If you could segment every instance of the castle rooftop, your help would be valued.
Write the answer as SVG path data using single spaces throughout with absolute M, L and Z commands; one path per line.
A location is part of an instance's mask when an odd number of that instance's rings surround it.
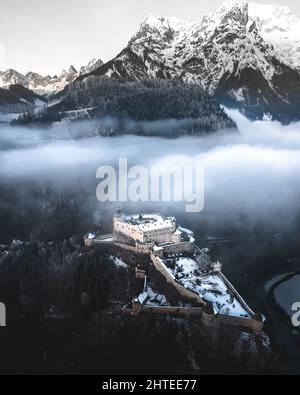
M 175 217 L 165 217 L 159 214 L 142 214 L 138 215 L 128 216 L 123 216 L 122 219 L 125 223 L 138 227 L 140 230 L 145 231 L 150 231 L 159 229 L 163 229 L 171 227 L 176 221 Z

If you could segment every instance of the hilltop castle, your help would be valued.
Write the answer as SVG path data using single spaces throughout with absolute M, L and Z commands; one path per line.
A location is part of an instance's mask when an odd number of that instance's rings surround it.
M 100 247 L 113 246 L 132 252 L 138 255 L 147 255 L 150 259 L 150 263 L 163 277 L 168 285 L 174 289 L 179 296 L 192 303 L 194 307 L 177 307 L 167 306 L 162 303 L 154 303 L 153 300 L 165 300 L 161 297 L 154 299 L 152 290 L 145 284 L 144 291 L 132 303 L 131 314 L 138 314 L 142 312 L 184 314 L 188 315 L 195 314 L 201 315 L 203 321 L 207 323 L 222 322 L 249 328 L 256 332 L 263 331 L 263 316 L 254 313 L 227 278 L 222 274 L 222 264 L 218 262 L 213 262 L 205 250 L 199 248 L 196 244 L 193 232 L 178 225 L 174 217 L 165 217 L 159 214 L 124 215 L 121 210 L 117 210 L 113 220 L 113 234 L 97 236 L 88 233 L 85 237 L 85 245 L 89 247 L 96 246 Z M 136 272 L 140 277 L 144 277 L 136 267 Z

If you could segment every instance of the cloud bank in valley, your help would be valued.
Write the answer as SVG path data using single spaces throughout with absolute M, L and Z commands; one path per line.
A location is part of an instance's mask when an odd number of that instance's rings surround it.
M 132 136 L 126 136 L 111 138 L 96 137 L 78 140 L 63 139 L 59 140 L 50 138 L 53 131 L 33 130 L 18 128 L 0 130 L 0 178 L 2 183 L 13 179 L 15 183 L 26 180 L 44 182 L 49 181 L 60 186 L 74 188 L 79 186 L 88 188 L 91 195 L 95 196 L 96 174 L 97 168 L 102 165 L 115 165 L 120 158 L 127 157 L 129 164 L 149 166 L 156 165 L 199 165 L 205 168 L 205 211 L 196 216 L 200 220 L 205 216 L 217 225 L 224 226 L 234 220 L 244 221 L 246 225 L 253 226 L 270 223 L 274 225 L 274 229 L 287 228 L 299 221 L 300 205 L 300 123 L 284 126 L 276 122 L 250 122 L 238 112 L 230 111 L 231 115 L 238 124 L 239 133 L 222 133 L 201 137 L 184 137 L 173 140 Z M 180 204 L 170 203 L 172 210 L 181 210 Z M 161 205 L 148 203 L 149 208 L 159 210 Z

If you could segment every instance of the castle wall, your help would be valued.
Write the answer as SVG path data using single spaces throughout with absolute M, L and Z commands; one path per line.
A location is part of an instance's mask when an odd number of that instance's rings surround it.
M 185 316 L 198 315 L 202 315 L 203 308 L 199 307 L 186 307 L 166 306 L 150 306 L 144 305 L 146 306 L 142 306 L 141 312 L 149 313 L 154 314 L 173 314 Z
M 169 272 L 165 266 L 161 263 L 160 259 L 153 254 L 151 254 L 151 261 L 157 270 L 165 277 L 166 281 L 174 287 L 181 296 L 188 299 L 201 305 L 205 305 L 206 303 L 198 295 L 183 287 L 183 286 L 176 282 L 174 278 Z
M 202 317 L 202 322 L 207 326 L 212 326 L 216 324 L 221 324 L 247 328 L 251 330 L 255 333 L 259 333 L 263 331 L 264 325 L 265 324 L 261 321 L 256 320 L 252 318 L 237 317 L 222 315 L 218 315 L 208 314 L 205 312 L 203 312 Z
M 234 287 L 229 281 L 223 274 L 224 273 L 220 272 L 218 274 L 222 279 L 226 285 L 228 289 L 230 289 L 231 292 L 234 296 L 241 304 L 243 308 L 247 311 L 249 315 L 254 316 L 255 316 L 255 313 L 252 311 L 244 300 Z
M 194 250 L 194 243 L 192 242 L 180 242 L 178 243 L 170 244 L 163 246 L 163 249 L 165 253 L 181 253 L 185 252 L 188 253 L 193 254 Z
M 84 241 L 85 246 L 88 247 L 92 247 L 94 244 L 94 240 L 92 239 L 85 238 Z
M 143 242 L 143 232 L 141 232 L 137 226 L 134 226 L 129 224 L 124 221 L 120 221 L 119 219 L 114 219 L 114 238 L 118 238 L 119 233 L 127 236 L 127 237 L 137 241 Z

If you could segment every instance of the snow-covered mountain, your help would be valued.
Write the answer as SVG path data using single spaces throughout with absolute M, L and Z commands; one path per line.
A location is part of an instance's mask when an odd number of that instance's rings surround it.
M 80 68 L 79 75 L 87 74 L 95 70 L 101 66 L 103 65 L 103 61 L 100 59 L 93 58 L 88 64 L 87 66 L 84 66 Z
M 269 44 L 273 45 L 281 61 L 286 64 L 296 69 L 300 70 L 300 19 L 293 13 L 289 7 L 283 6 L 277 6 L 249 3 L 249 14 L 251 19 L 255 20 L 259 31 L 264 40 Z
M 64 89 L 65 86 L 72 82 L 78 77 L 83 74 L 89 73 L 96 69 L 100 67 L 104 63 L 99 59 L 93 59 L 87 66 L 83 66 L 78 72 L 72 65 L 68 70 L 63 70 L 60 75 L 56 76 L 43 76 L 37 73 L 33 72 L 29 72 L 25 75 L 22 74 L 15 70 L 11 69 L 7 70 L 3 72 L 0 71 L 0 88 L 7 88 L 12 85 L 20 85 L 26 88 L 31 90 L 39 95 L 47 95 L 51 94 L 56 93 Z
M 244 0 L 229 0 L 214 12 L 208 15 L 200 22 L 191 23 L 176 19 L 149 15 L 142 23 L 139 30 L 130 41 L 125 49 L 114 59 L 92 72 L 89 76 L 107 76 L 113 78 L 141 79 L 146 78 L 170 78 L 199 83 L 225 104 L 244 108 L 249 114 L 261 116 L 265 112 L 270 112 L 279 118 L 299 116 L 300 94 L 300 20 L 286 7 L 249 3 Z M 80 76 L 79 80 L 85 80 L 87 76 Z
M 282 120 L 300 119 L 300 19 L 287 7 L 249 3 L 245 0 L 228 0 L 219 8 L 203 18 L 202 22 L 186 22 L 178 19 L 150 15 L 144 19 L 139 29 L 120 54 L 105 64 L 100 60 L 93 59 L 89 64 L 78 71 L 73 67 L 57 76 L 42 76 L 33 72 L 23 75 L 14 70 L 0 71 L 0 88 L 15 84 L 21 85 L 40 95 L 50 95 L 60 92 L 55 98 L 63 99 L 64 95 L 74 95 L 79 106 L 80 89 L 88 96 L 88 90 L 95 93 L 92 86 L 97 86 L 97 80 L 105 76 L 110 78 L 134 80 L 151 79 L 177 79 L 202 85 L 204 89 L 225 105 L 243 109 L 248 116 L 261 117 L 266 113 L 270 113 L 275 117 Z

